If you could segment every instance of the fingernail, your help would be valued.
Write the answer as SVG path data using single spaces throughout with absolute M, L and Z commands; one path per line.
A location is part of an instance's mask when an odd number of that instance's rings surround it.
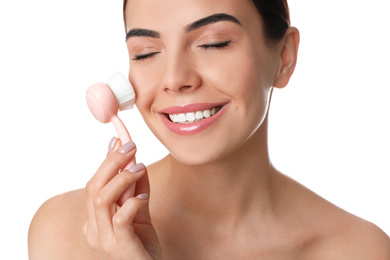
M 118 152 L 123 154 L 128 153 L 135 148 L 135 143 L 131 141 L 129 141 L 120 148 L 119 148 Z
M 143 163 L 140 163 L 136 164 L 132 166 L 127 170 L 132 173 L 136 173 L 144 169 L 145 169 L 145 165 Z
M 148 194 L 144 193 L 137 195 L 136 197 L 143 200 L 147 200 L 149 198 Z
M 113 151 L 116 144 L 118 140 L 116 137 L 112 137 L 112 138 L 108 146 L 108 153 L 111 153 Z

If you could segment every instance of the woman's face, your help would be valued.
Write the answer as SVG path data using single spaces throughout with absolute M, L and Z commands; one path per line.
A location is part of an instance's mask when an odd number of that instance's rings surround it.
M 128 33 L 127 44 L 130 61 L 130 69 L 129 76 L 137 95 L 136 105 L 150 129 L 167 148 L 176 159 L 186 164 L 204 164 L 223 159 L 238 149 L 253 136 L 265 119 L 268 107 L 270 92 L 279 63 L 277 48 L 271 48 L 266 46 L 260 15 L 251 0 L 164 0 L 129 0 L 126 9 L 126 29 Z M 215 114 L 208 117 L 208 113 Z

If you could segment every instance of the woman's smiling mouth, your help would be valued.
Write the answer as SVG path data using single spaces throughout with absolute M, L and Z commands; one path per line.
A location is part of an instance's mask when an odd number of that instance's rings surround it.
M 226 103 L 222 104 L 194 104 L 183 106 L 175 107 L 171 107 L 160 111 L 160 115 L 161 115 L 164 122 L 169 129 L 175 133 L 180 134 L 190 134 L 197 133 L 207 128 L 215 122 L 223 113 L 226 109 Z
M 215 107 L 211 109 L 200 110 L 193 112 L 184 113 L 172 114 L 167 114 L 169 119 L 173 122 L 175 123 L 186 124 L 190 123 L 197 122 L 210 117 L 216 114 L 222 107 L 222 105 Z

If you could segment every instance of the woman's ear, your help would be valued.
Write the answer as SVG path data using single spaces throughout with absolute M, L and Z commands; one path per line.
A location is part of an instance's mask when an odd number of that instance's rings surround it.
M 295 69 L 297 61 L 297 56 L 300 38 L 298 29 L 294 27 L 287 28 L 287 30 L 283 39 L 281 43 L 282 47 L 280 53 L 280 59 L 276 76 L 274 81 L 273 86 L 277 88 L 284 88 L 288 83 Z

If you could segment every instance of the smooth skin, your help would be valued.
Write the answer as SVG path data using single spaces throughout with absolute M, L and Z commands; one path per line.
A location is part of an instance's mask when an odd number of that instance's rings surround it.
M 56 196 L 43 204 L 32 221 L 29 234 L 29 259 L 253 259 L 371 259 L 390 259 L 390 238 L 376 226 L 338 208 L 278 171 L 270 162 L 267 143 L 267 116 L 273 87 L 282 88 L 287 85 L 296 65 L 300 32 L 295 28 L 289 28 L 281 42 L 270 44 L 265 39 L 261 18 L 251 0 L 165 0 L 130 0 L 126 9 L 126 30 L 141 28 L 157 32 L 160 37 L 130 37 L 127 42 L 131 70 L 129 76 L 137 95 L 136 104 L 148 126 L 170 152 L 166 157 L 144 169 L 138 168 L 116 174 L 136 153 L 131 143 L 121 146 L 119 140 L 85 188 Z M 170 131 L 162 121 L 160 111 L 168 107 L 197 103 L 219 103 L 226 103 L 226 111 L 214 124 L 199 133 L 191 135 L 179 135 Z M 241 24 L 226 20 L 211 23 L 189 31 L 187 27 L 202 18 L 221 13 L 234 16 Z M 117 201 L 128 186 L 136 182 L 136 197 L 126 197 L 123 203 Z M 228 41 L 228 45 L 221 47 L 220 43 Z

